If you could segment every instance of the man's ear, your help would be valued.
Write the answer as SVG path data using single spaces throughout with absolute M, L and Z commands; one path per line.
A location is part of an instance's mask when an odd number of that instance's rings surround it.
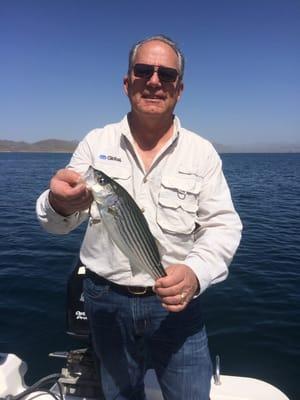
M 177 91 L 178 89 L 178 95 L 177 100 L 179 100 L 181 96 L 184 89 L 184 85 L 182 81 L 181 80 L 178 84 Z
M 125 77 L 124 75 L 123 82 L 123 88 L 126 95 L 128 96 L 128 91 L 129 79 L 127 74 Z

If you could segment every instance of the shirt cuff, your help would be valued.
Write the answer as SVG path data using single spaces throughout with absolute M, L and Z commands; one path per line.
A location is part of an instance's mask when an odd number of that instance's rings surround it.
M 42 193 L 37 203 L 37 214 L 40 221 L 45 227 L 46 230 L 54 233 L 63 234 L 69 231 L 76 223 L 78 219 L 79 213 L 80 212 L 76 212 L 68 216 L 63 216 L 56 212 L 51 205 L 49 201 L 49 194 L 50 190 L 49 189 Z
M 198 297 L 201 294 L 208 288 L 211 284 L 212 279 L 207 267 L 206 268 L 205 263 L 203 260 L 196 256 L 187 256 L 187 257 L 183 263 L 192 269 L 192 270 L 195 274 L 197 278 L 199 283 L 200 289 L 194 296 L 194 298 Z

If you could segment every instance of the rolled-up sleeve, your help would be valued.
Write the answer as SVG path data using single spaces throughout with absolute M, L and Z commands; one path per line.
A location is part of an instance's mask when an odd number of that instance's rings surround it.
M 228 272 L 228 268 L 240 242 L 242 229 L 242 224 L 233 204 L 228 186 L 222 170 L 222 163 L 220 158 L 216 152 L 212 150 L 208 162 L 209 167 L 205 176 L 204 176 L 202 189 L 199 196 L 197 216 L 196 222 L 198 227 L 195 233 L 195 239 L 194 246 L 185 259 L 185 264 L 189 266 L 194 272 L 199 280 L 201 293 L 211 285 L 226 279 Z

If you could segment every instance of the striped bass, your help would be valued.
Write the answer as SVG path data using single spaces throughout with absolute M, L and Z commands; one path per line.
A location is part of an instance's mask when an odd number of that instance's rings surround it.
M 166 275 L 163 267 L 161 263 L 159 252 L 154 238 L 151 233 L 147 222 L 142 212 L 132 197 L 124 188 L 111 178 L 104 173 L 90 166 L 87 177 L 87 184 L 91 191 L 96 202 L 103 222 L 110 236 L 114 242 L 129 260 L 133 268 L 146 272 L 155 280 Z M 89 185 L 89 181 L 95 183 Z M 89 178 L 90 173 L 93 177 Z

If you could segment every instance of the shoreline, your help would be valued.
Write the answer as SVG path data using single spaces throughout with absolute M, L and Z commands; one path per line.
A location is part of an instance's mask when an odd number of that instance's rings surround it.
M 57 154 L 71 154 L 75 151 L 71 150 L 17 150 L 19 151 L 11 150 L 0 150 L 0 154 L 3 153 L 12 153 L 16 154 L 18 153 L 25 154 L 23 153 L 32 154 L 52 154 L 50 153 Z M 298 151 L 245 151 L 216 151 L 220 154 L 258 154 L 296 154 L 300 154 L 300 150 Z

